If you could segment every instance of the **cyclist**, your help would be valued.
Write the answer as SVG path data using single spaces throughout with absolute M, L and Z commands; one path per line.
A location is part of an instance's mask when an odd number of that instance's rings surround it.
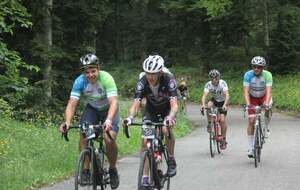
M 118 125 L 119 121 L 117 88 L 112 76 L 107 72 L 100 70 L 99 63 L 97 56 L 93 54 L 88 54 L 80 58 L 80 65 L 82 73 L 74 82 L 70 97 L 65 112 L 65 122 L 60 127 L 60 131 L 64 133 L 64 127 L 69 128 L 77 106 L 82 95 L 86 98 L 87 102 L 83 113 L 81 117 L 80 123 L 99 124 L 101 121 L 105 127 L 105 130 L 110 132 L 111 137 L 115 139 L 119 129 Z M 106 134 L 105 135 L 104 139 L 106 146 L 107 154 L 109 165 L 110 184 L 112 189 L 116 189 L 119 185 L 119 178 L 116 165 L 118 150 L 115 141 L 110 140 Z M 80 135 L 80 150 L 84 149 L 85 145 L 84 136 Z M 89 178 L 89 170 L 87 168 L 84 172 L 85 176 L 82 178 L 85 180 Z
M 201 111 L 205 110 L 205 105 L 208 94 L 211 93 L 213 97 L 208 101 L 207 106 L 209 108 L 213 106 L 217 107 L 222 108 L 220 111 L 220 119 L 221 131 L 223 138 L 223 140 L 220 147 L 222 149 L 226 149 L 227 147 L 226 135 L 227 129 L 226 117 L 227 113 L 229 97 L 229 92 L 227 84 L 224 80 L 220 79 L 221 75 L 219 71 L 215 69 L 214 69 L 209 72 L 209 76 L 212 80 L 205 84 L 204 91 L 201 101 L 202 103 L 201 107 Z M 209 132 L 211 132 L 211 118 L 209 115 L 209 110 L 207 112 L 207 117 L 208 121 L 207 130 Z
M 187 85 L 185 80 L 184 79 L 179 83 L 178 88 L 180 95 L 180 97 L 186 98 L 188 95 L 188 90 Z
M 272 102 L 272 74 L 268 71 L 264 69 L 266 62 L 264 58 L 260 56 L 255 56 L 251 61 L 252 69 L 246 72 L 244 76 L 243 83 L 244 88 L 243 92 L 245 101 L 247 106 L 252 105 L 264 105 L 268 108 L 271 108 Z M 247 153 L 248 157 L 253 157 L 254 143 L 254 125 L 255 119 L 254 110 L 249 109 L 248 112 L 249 117 L 247 129 L 248 140 L 249 144 L 249 148 Z M 269 110 L 266 110 L 265 115 L 265 124 L 266 128 L 265 135 L 266 139 L 270 133 L 268 126 L 270 121 L 270 117 Z
M 133 121 L 135 116 L 141 105 L 141 99 L 146 98 L 146 103 L 145 110 L 143 114 L 143 120 L 150 120 L 154 122 L 159 122 L 158 114 L 164 118 L 165 125 L 170 127 L 170 132 L 171 138 L 165 138 L 169 155 L 168 165 L 168 169 L 167 174 L 171 177 L 176 175 L 176 163 L 174 155 L 174 150 L 175 140 L 174 135 L 172 130 L 175 126 L 176 122 L 176 114 L 178 110 L 177 99 L 177 91 L 176 82 L 174 78 L 169 74 L 162 71 L 164 67 L 164 61 L 162 57 L 158 55 L 151 55 L 143 61 L 143 69 L 146 73 L 137 83 L 135 90 L 135 94 L 133 103 L 128 112 L 128 117 L 123 121 L 125 125 L 130 125 Z M 143 185 L 146 190 L 149 183 L 149 176 L 144 175 L 143 178 Z M 163 131 L 166 136 L 167 134 L 166 127 L 163 127 Z M 147 146 L 143 142 L 143 147 Z

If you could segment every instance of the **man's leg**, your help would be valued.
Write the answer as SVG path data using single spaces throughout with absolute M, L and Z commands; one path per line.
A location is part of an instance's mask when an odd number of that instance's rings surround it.
M 109 133 L 113 140 L 110 139 L 106 133 L 105 134 L 104 138 L 106 149 L 107 156 L 109 164 L 109 170 L 110 180 L 110 184 L 112 189 L 116 189 L 119 185 L 119 177 L 118 172 L 116 166 L 118 154 L 118 147 L 116 143 L 117 138 L 117 134 L 119 129 L 118 124 L 119 126 L 119 113 L 117 112 L 113 120 L 112 124 L 113 128 L 112 129 Z M 105 113 L 105 117 L 101 117 L 104 119 L 102 120 L 106 119 L 106 115 Z
M 247 127 L 248 143 L 249 143 L 248 156 L 249 157 L 253 157 L 254 151 L 253 153 L 254 149 L 254 127 L 255 117 L 253 114 L 249 116 L 249 119 Z
M 210 133 L 211 131 L 211 130 L 212 124 L 211 126 L 212 121 L 211 116 L 208 114 L 210 114 L 210 110 L 207 110 L 206 112 L 208 124 L 207 125 L 207 132 Z M 215 104 L 211 101 L 209 101 L 207 105 L 207 108 L 212 108 L 214 105 Z
M 168 169 L 167 174 L 168 172 L 169 177 L 172 177 L 176 175 L 176 166 L 177 166 L 174 154 L 175 144 L 175 137 L 172 129 L 170 129 L 170 132 L 171 138 L 168 137 L 169 133 L 168 132 L 167 127 L 163 127 L 163 132 L 165 136 L 166 142 L 167 147 L 169 155 L 168 165 Z

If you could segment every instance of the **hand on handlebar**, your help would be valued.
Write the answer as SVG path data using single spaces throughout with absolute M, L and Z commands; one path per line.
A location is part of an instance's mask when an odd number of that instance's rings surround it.
M 176 122 L 176 118 L 172 116 L 167 116 L 164 121 L 165 122 L 163 122 L 165 126 L 170 126 L 171 127 L 175 126 Z
M 224 104 L 222 107 L 223 112 L 224 111 L 227 111 L 228 107 Z
M 106 120 L 103 124 L 103 126 L 105 130 L 105 131 L 109 131 L 112 130 L 112 121 L 110 119 L 106 119 Z
M 127 117 L 127 118 L 123 120 L 123 124 L 124 126 L 128 126 L 133 123 L 133 117 Z
M 202 115 L 204 115 L 205 106 L 203 105 L 201 105 L 200 110 Z
M 70 125 L 69 125 L 65 122 L 61 124 L 59 128 L 59 131 L 62 133 L 66 133 L 70 127 Z

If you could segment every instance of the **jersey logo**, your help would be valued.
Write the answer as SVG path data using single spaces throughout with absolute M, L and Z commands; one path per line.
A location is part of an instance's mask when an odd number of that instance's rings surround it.
M 141 91 L 144 89 L 144 85 L 140 82 L 138 82 L 136 88 L 136 90 L 140 92 Z
M 171 91 L 175 90 L 176 88 L 176 81 L 172 79 L 172 80 L 169 81 L 169 87 Z

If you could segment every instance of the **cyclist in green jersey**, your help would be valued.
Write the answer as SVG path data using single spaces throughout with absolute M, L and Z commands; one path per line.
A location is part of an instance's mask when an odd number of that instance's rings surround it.
M 99 63 L 97 56 L 92 54 L 88 54 L 80 58 L 80 66 L 82 70 L 82 73 L 74 82 L 70 97 L 65 112 L 65 122 L 60 127 L 60 131 L 63 132 L 66 126 L 67 130 L 70 126 L 77 106 L 82 95 L 86 98 L 87 102 L 85 109 L 81 117 L 80 123 L 96 124 L 102 123 L 106 131 L 108 131 L 113 139 L 116 139 L 118 130 L 119 119 L 118 106 L 117 88 L 113 78 L 110 74 L 104 71 L 100 70 Z M 116 142 L 112 140 L 105 134 L 104 139 L 106 146 L 107 156 L 109 163 L 110 184 L 112 189 L 116 189 L 119 185 L 119 178 L 116 166 L 118 150 Z M 86 146 L 83 135 L 80 135 L 80 151 Z M 89 173 L 87 168 L 84 173 L 87 174 L 82 179 L 88 179 Z

